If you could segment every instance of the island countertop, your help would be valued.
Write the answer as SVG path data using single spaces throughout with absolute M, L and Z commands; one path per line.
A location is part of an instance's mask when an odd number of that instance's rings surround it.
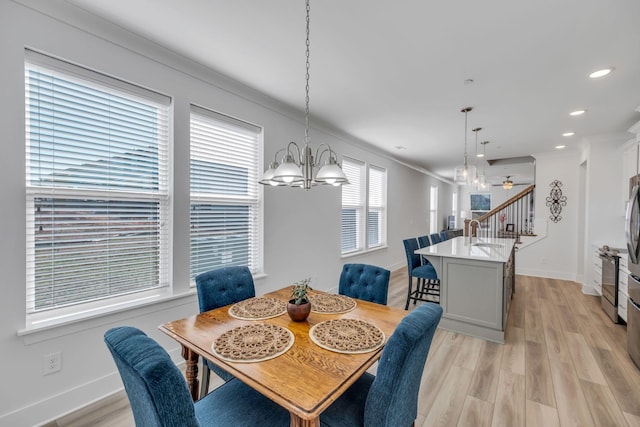
M 460 236 L 455 238 L 416 250 L 415 254 L 437 256 L 444 257 L 499 262 L 506 263 L 509 259 L 512 249 L 515 244 L 515 239 L 501 238 L 472 238 Z

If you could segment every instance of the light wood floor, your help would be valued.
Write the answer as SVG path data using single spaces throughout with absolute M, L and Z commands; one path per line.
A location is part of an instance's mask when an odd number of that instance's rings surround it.
M 578 285 L 573 282 L 524 276 L 516 276 L 516 290 L 509 315 L 506 344 L 502 345 L 441 330 L 436 333 L 422 378 L 419 400 L 419 412 L 415 427 L 448 426 L 524 426 L 640 426 L 640 370 L 633 364 L 626 351 L 626 326 L 614 324 L 605 316 L 596 297 L 583 295 Z M 133 419 L 124 392 L 65 417 L 46 427 L 108 426 L 112 427 L 133 426 Z M 399 270 L 391 276 L 389 305 L 404 307 L 407 283 L 406 273 Z

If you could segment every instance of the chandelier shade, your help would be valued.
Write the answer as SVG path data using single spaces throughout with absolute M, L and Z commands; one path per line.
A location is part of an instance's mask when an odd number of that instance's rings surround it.
M 300 187 L 308 190 L 318 184 L 338 186 L 349 184 L 348 180 L 337 160 L 336 154 L 328 144 L 321 144 L 316 151 L 315 156 L 310 145 L 309 126 L 309 104 L 310 34 L 310 1 L 306 0 L 306 73 L 305 78 L 306 82 L 305 89 L 305 144 L 302 150 L 296 142 L 290 142 L 287 147 L 276 152 L 276 159 L 271 163 L 258 182 L 263 185 Z M 277 159 L 278 153 L 286 151 L 279 163 Z M 322 159 L 326 153 L 326 159 L 323 165 Z

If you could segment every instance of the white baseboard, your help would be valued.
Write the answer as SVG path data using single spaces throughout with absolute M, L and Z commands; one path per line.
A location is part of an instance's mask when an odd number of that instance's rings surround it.
M 104 376 L 49 397 L 4 414 L 0 415 L 0 426 L 39 426 L 50 423 L 87 406 L 107 398 L 123 390 L 123 385 L 118 372 L 114 370 L 113 372 Z M 168 350 L 173 361 L 178 365 L 184 363 L 180 347 Z
M 529 269 L 521 269 L 516 266 L 516 274 L 520 275 L 524 275 L 538 277 L 549 278 L 553 279 L 573 281 L 577 281 L 576 274 L 574 273 L 562 272 L 545 270 Z

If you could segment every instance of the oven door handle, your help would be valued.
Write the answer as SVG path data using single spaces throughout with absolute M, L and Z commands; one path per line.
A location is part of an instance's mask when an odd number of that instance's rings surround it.
M 633 264 L 638 264 L 638 246 L 634 247 L 631 227 L 631 223 L 634 207 L 638 202 L 639 191 L 640 187 L 638 185 L 634 185 L 628 205 L 625 217 L 625 236 L 630 259 Z

